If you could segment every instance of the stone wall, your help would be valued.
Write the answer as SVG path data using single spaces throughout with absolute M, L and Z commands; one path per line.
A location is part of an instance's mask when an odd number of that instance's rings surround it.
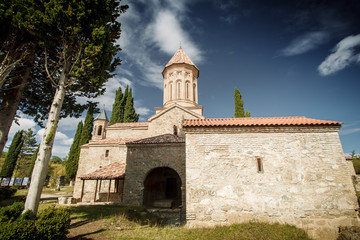
M 160 116 L 156 116 L 156 115 L 150 118 L 149 119 L 149 135 L 153 136 L 165 134 L 173 134 L 174 132 L 174 126 L 177 126 L 178 130 L 178 135 L 183 135 L 182 124 L 185 118 L 186 119 L 190 119 L 203 118 L 202 116 L 195 114 L 197 113 L 191 114 L 189 113 L 180 108 L 175 106 L 176 107 L 174 107 L 167 111 L 165 109 L 164 113 L 160 113 Z
M 187 223 L 188 227 L 201 226 L 208 226 L 246 222 L 252 220 L 286 223 L 292 224 L 307 230 L 312 237 L 319 239 L 336 239 L 338 225 L 355 225 L 359 224 L 356 211 L 357 205 L 355 193 L 351 178 L 354 171 L 346 161 L 337 132 L 339 128 L 329 127 L 294 127 L 272 128 L 258 127 L 236 128 L 185 128 L 186 138 L 186 186 L 187 190 L 186 201 Z M 263 170 L 259 172 L 257 158 L 261 158 Z
M 145 138 L 150 136 L 147 127 L 126 127 L 121 128 L 107 127 L 106 130 L 106 139 L 136 139 Z
M 85 145 L 81 147 L 80 156 L 77 173 L 75 181 L 74 192 L 73 194 L 74 198 L 81 198 L 82 181 L 80 178 L 82 175 L 90 173 L 100 168 L 115 162 L 120 162 L 126 165 L 126 159 L 127 149 L 125 145 Z M 94 197 L 96 182 L 95 180 L 86 180 L 85 183 L 83 201 L 93 201 Z M 102 181 L 101 188 L 99 193 L 108 191 L 108 186 L 109 182 L 107 179 L 106 181 Z M 113 192 L 115 186 L 114 181 L 112 181 L 111 189 Z M 109 150 L 109 154 L 108 157 L 105 156 L 106 150 Z
M 176 171 L 181 178 L 182 186 L 182 196 L 183 206 L 185 203 L 185 143 L 169 143 L 167 144 L 134 144 L 128 145 L 127 161 L 123 200 L 124 204 L 140 206 L 143 204 L 144 181 L 148 173 L 152 170 L 158 167 L 168 167 Z

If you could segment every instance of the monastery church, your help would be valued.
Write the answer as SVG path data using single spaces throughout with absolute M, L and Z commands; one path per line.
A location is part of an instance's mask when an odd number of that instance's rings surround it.
M 304 229 L 315 239 L 336 239 L 338 225 L 359 225 L 358 214 L 355 210 L 358 206 L 352 179 L 355 174 L 352 163 L 345 160 L 338 132 L 341 126 L 341 122 L 311 119 L 304 117 L 206 119 L 203 115 L 203 107 L 198 104 L 198 86 L 199 70 L 180 47 L 162 71 L 164 80 L 163 91 L 163 106 L 155 108 L 156 113 L 145 122 L 127 123 L 118 123 L 108 126 L 108 119 L 104 110 L 95 118 L 92 141 L 82 146 L 73 196 L 83 202 L 118 202 L 126 205 L 145 206 L 149 208 L 178 208 L 181 204 L 186 215 L 186 225 L 190 227 L 218 225 L 247 222 L 251 220 L 292 224 Z

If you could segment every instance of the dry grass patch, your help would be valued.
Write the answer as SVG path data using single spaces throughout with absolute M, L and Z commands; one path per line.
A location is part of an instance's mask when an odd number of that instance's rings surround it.
M 222 226 L 211 228 L 207 228 L 187 229 L 186 227 L 164 226 L 159 225 L 162 220 L 140 207 L 129 207 L 109 205 L 102 206 L 96 205 L 94 206 L 74 206 L 70 207 L 72 220 L 69 233 L 67 238 L 74 239 L 114 239 L 118 240 L 127 239 L 144 239 L 162 240 L 166 239 L 173 240 L 192 240 L 196 239 L 201 240 L 223 239 L 232 240 L 306 240 L 310 239 L 305 231 L 289 225 L 261 223 L 257 222 L 227 226 Z

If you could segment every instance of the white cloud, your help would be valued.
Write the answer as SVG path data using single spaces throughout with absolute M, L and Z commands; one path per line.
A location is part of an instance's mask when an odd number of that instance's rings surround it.
M 136 109 L 136 113 L 140 114 L 141 116 L 146 115 L 148 115 L 151 111 L 151 110 L 145 107 L 137 107 Z
M 14 122 L 16 121 L 13 121 L 12 125 L 9 132 L 9 138 L 12 138 L 15 133 L 20 130 L 26 130 L 30 128 L 34 131 L 34 127 L 36 126 L 36 122 L 35 124 L 34 120 L 24 117 L 26 116 L 21 116 L 18 120 L 19 125 Z
M 159 11 L 154 20 L 147 28 L 146 31 L 146 37 L 155 44 L 162 51 L 170 55 L 174 54 L 179 47 L 180 42 L 184 50 L 193 61 L 198 62 L 202 61 L 202 54 L 199 48 L 192 41 L 190 37 L 188 32 L 184 29 L 182 27 L 178 17 L 174 13 L 174 12 L 169 10 Z
M 99 107 L 102 108 L 105 104 L 105 110 L 111 111 L 112 110 L 112 106 L 114 102 L 116 91 L 120 86 L 122 89 L 124 93 L 124 91 L 127 85 L 129 85 L 129 87 L 133 87 L 133 83 L 128 79 L 123 77 L 114 76 L 114 77 L 109 79 L 105 85 L 106 90 L 104 94 L 100 96 L 95 99 L 91 99 L 83 97 L 78 97 L 77 100 L 79 103 L 83 103 L 84 104 L 88 101 L 94 101 L 99 102 Z M 62 119 L 60 122 L 61 123 Z M 76 125 L 75 128 L 76 130 Z
M 360 132 L 360 128 L 351 128 L 349 129 L 341 129 L 339 132 L 340 135 L 345 135 L 352 134 L 358 132 Z
M 318 70 L 320 74 L 324 76 L 329 75 L 343 69 L 353 63 L 360 63 L 360 53 L 355 50 L 356 47 L 360 46 L 360 34 L 356 35 L 352 35 L 345 38 L 338 43 L 334 49 L 332 54 L 331 54 L 319 65 Z
M 85 118 L 76 118 L 66 117 L 68 118 L 64 118 L 60 119 L 58 126 L 58 129 L 61 129 L 61 131 L 75 130 L 76 131 L 78 123 L 81 121 L 84 123 Z
M 67 135 L 62 132 L 58 131 L 56 131 L 56 133 L 52 151 L 52 155 L 54 155 L 62 157 L 66 155 L 69 151 L 70 148 L 73 141 L 73 138 L 69 138 Z M 37 132 L 37 136 L 40 140 L 39 143 L 41 140 L 45 130 L 44 127 Z
M 280 55 L 283 56 L 292 56 L 302 54 L 307 52 L 317 47 L 323 43 L 328 40 L 328 34 L 324 32 L 311 32 L 303 35 L 293 40 L 287 47 L 280 51 Z
M 127 74 L 126 69 L 125 72 L 117 72 L 121 75 L 127 75 L 135 78 L 137 82 L 145 86 L 150 86 L 162 89 L 163 85 L 163 79 L 161 73 L 166 62 L 160 62 L 158 56 L 159 51 L 168 55 L 170 59 L 179 47 L 180 41 L 184 50 L 196 64 L 203 59 L 203 55 L 199 47 L 194 43 L 189 30 L 184 28 L 184 21 L 187 20 L 186 16 L 188 5 L 193 1 L 152 0 L 134 3 L 129 2 L 130 7 L 126 13 L 119 18 L 122 25 L 122 34 L 118 42 L 123 49 L 122 54 L 123 64 L 119 69 L 131 68 L 139 70 L 138 76 L 131 70 L 132 75 Z M 142 4 L 141 13 L 138 9 L 139 4 Z

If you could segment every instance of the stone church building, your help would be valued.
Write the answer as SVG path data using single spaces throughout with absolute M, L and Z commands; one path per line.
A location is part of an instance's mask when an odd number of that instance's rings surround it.
M 358 225 L 357 200 L 351 176 L 355 174 L 351 163 L 345 160 L 338 132 L 341 126 L 341 122 L 311 119 L 304 117 L 206 119 L 203 115 L 203 107 L 198 104 L 198 84 L 199 70 L 180 47 L 162 71 L 164 80 L 163 91 L 163 106 L 155 109 L 156 113 L 145 122 L 129 123 L 119 123 L 108 126 L 108 119 L 104 110 L 94 121 L 93 139 L 81 148 L 78 171 L 75 183 L 74 196 L 84 202 L 120 202 L 126 205 L 146 206 L 152 208 L 177 208 L 182 204 L 186 213 L 186 223 L 188 227 L 207 226 L 247 222 L 252 220 L 287 223 L 303 228 L 313 237 L 320 239 L 336 239 L 338 225 Z

